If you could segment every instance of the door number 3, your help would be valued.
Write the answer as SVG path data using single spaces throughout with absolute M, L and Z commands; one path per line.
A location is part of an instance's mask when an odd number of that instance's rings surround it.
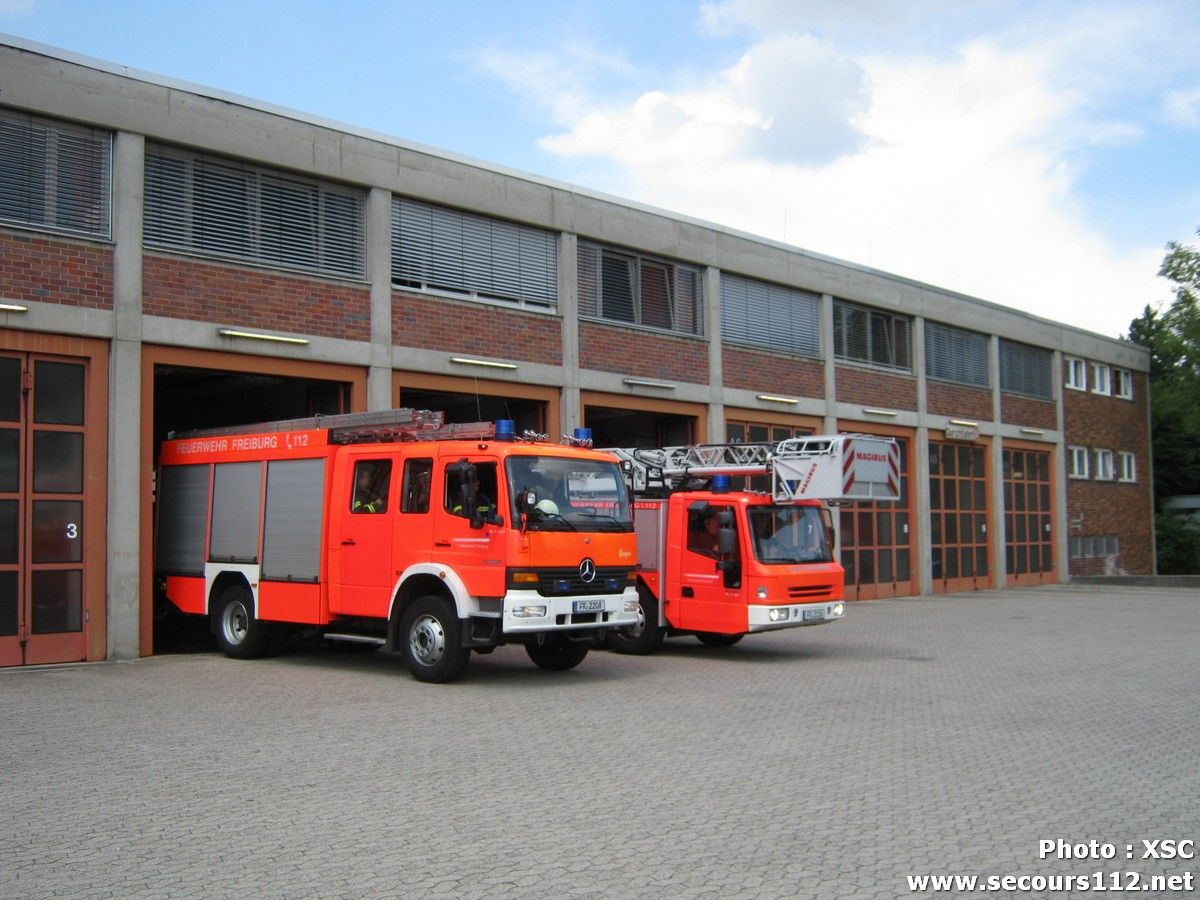
M 67 539 L 73 540 L 78 538 L 78 528 L 77 524 L 72 522 L 67 524 L 66 529 L 66 535 Z

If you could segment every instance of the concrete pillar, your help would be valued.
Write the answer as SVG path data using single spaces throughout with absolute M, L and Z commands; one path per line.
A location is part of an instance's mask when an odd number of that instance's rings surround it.
M 721 273 L 718 268 L 709 266 L 703 270 L 702 294 L 705 312 L 705 333 L 708 339 L 708 380 L 709 390 L 707 435 L 706 440 L 710 443 L 722 443 L 726 440 L 725 427 L 725 413 L 723 387 L 722 324 L 721 299 Z
M 1054 497 L 1055 513 L 1052 520 L 1058 523 L 1054 539 L 1054 551 L 1058 573 L 1061 581 L 1069 581 L 1069 543 L 1070 531 L 1067 504 L 1066 475 L 1066 443 L 1063 386 L 1063 353 L 1059 350 L 1054 350 L 1052 360 L 1052 389 L 1055 400 L 1057 439 L 1054 452 L 1054 463 L 1051 468 L 1054 480 Z
M 107 659 L 134 659 L 152 648 L 140 646 L 141 579 L 140 574 L 141 524 L 140 512 L 143 493 L 151 490 L 150 460 L 143 462 L 140 456 L 141 428 L 127 425 L 142 422 L 141 350 L 144 181 L 144 137 L 120 131 L 115 136 L 113 157 L 114 333 L 110 354 L 107 502 Z
M 827 434 L 835 434 L 838 429 L 836 390 L 836 366 L 835 355 L 833 297 L 825 293 L 822 297 L 819 323 L 820 337 L 820 350 L 824 364 L 825 410 L 823 431 Z
M 561 319 L 562 361 L 563 385 L 560 397 L 560 421 L 563 433 L 570 434 L 583 423 L 580 392 L 579 321 L 578 310 L 578 238 L 574 233 L 560 232 L 558 244 L 558 309 Z M 552 440 L 558 435 L 551 435 Z
M 917 399 L 917 427 L 910 462 L 912 482 L 913 512 L 909 528 L 915 528 L 918 538 L 917 554 L 918 572 L 918 592 L 923 595 L 932 594 L 932 547 L 930 521 L 929 458 L 929 431 L 927 419 L 927 377 L 925 363 L 925 318 L 916 316 L 913 321 L 913 369 L 916 377 Z
M 1002 399 L 1000 367 L 999 337 L 993 334 L 989 340 L 989 371 L 992 378 L 992 396 L 993 418 L 996 433 L 991 447 L 991 469 L 995 474 L 991 482 L 992 506 L 995 513 L 992 523 L 992 545 L 993 568 L 996 587 L 1001 588 L 1005 587 L 1007 572 L 1006 556 L 1002 422 Z
M 373 187 L 368 193 L 366 231 L 367 278 L 370 285 L 371 335 L 370 360 L 368 369 L 366 406 L 368 411 L 391 409 L 397 404 L 392 391 L 392 369 L 391 210 L 392 196 L 390 191 Z

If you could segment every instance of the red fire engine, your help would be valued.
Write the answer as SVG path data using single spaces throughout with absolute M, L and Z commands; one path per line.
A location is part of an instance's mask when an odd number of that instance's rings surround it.
M 844 616 L 843 569 L 834 557 L 832 525 L 827 505 L 859 500 L 895 500 L 899 494 L 899 451 L 895 440 L 862 435 L 796 437 L 777 444 L 738 444 L 615 450 L 633 493 L 638 552 L 639 621 L 636 625 L 608 633 L 609 647 L 627 653 L 653 653 L 667 635 L 692 634 L 708 646 L 731 646 L 748 633 L 833 622 Z M 770 476 L 771 491 L 729 491 L 730 476 Z
M 613 456 L 580 446 L 550 444 L 543 436 L 514 437 L 511 422 L 446 425 L 440 412 L 401 410 L 286 421 L 173 436 L 162 445 L 158 482 L 155 568 L 167 598 L 182 612 L 208 616 L 218 645 L 229 657 L 252 658 L 278 651 L 291 632 L 305 626 L 329 639 L 372 643 L 398 649 L 416 679 L 444 683 L 461 675 L 472 651 L 486 654 L 502 643 L 522 642 L 535 664 L 559 671 L 577 666 L 606 630 L 638 621 L 634 568 L 636 547 L 627 488 Z

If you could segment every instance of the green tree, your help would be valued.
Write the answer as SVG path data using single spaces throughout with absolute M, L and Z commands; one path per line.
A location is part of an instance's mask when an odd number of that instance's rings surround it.
M 1151 350 L 1150 407 L 1153 444 L 1154 490 L 1157 508 L 1163 498 L 1181 494 L 1200 494 L 1200 248 L 1171 241 L 1158 274 L 1174 282 L 1175 300 L 1162 312 L 1146 306 L 1141 316 L 1130 323 L 1129 339 Z M 1196 559 L 1200 559 L 1199 536 L 1194 529 L 1176 528 L 1159 515 L 1159 571 L 1165 575 L 1196 571 Z

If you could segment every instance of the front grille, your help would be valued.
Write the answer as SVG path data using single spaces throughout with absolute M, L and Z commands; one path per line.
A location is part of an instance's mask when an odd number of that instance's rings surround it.
M 629 582 L 628 577 L 631 569 L 620 567 L 598 568 L 595 577 L 591 582 L 585 583 L 581 577 L 577 567 L 569 568 L 538 569 L 539 581 L 536 589 L 540 595 L 550 597 L 560 597 L 577 595 L 618 594 L 622 593 Z M 528 589 L 531 585 L 510 583 L 510 588 L 519 589 Z
M 820 585 L 792 586 L 788 588 L 788 594 L 789 600 L 804 600 L 822 598 L 831 596 L 833 592 L 833 586 L 828 584 Z

